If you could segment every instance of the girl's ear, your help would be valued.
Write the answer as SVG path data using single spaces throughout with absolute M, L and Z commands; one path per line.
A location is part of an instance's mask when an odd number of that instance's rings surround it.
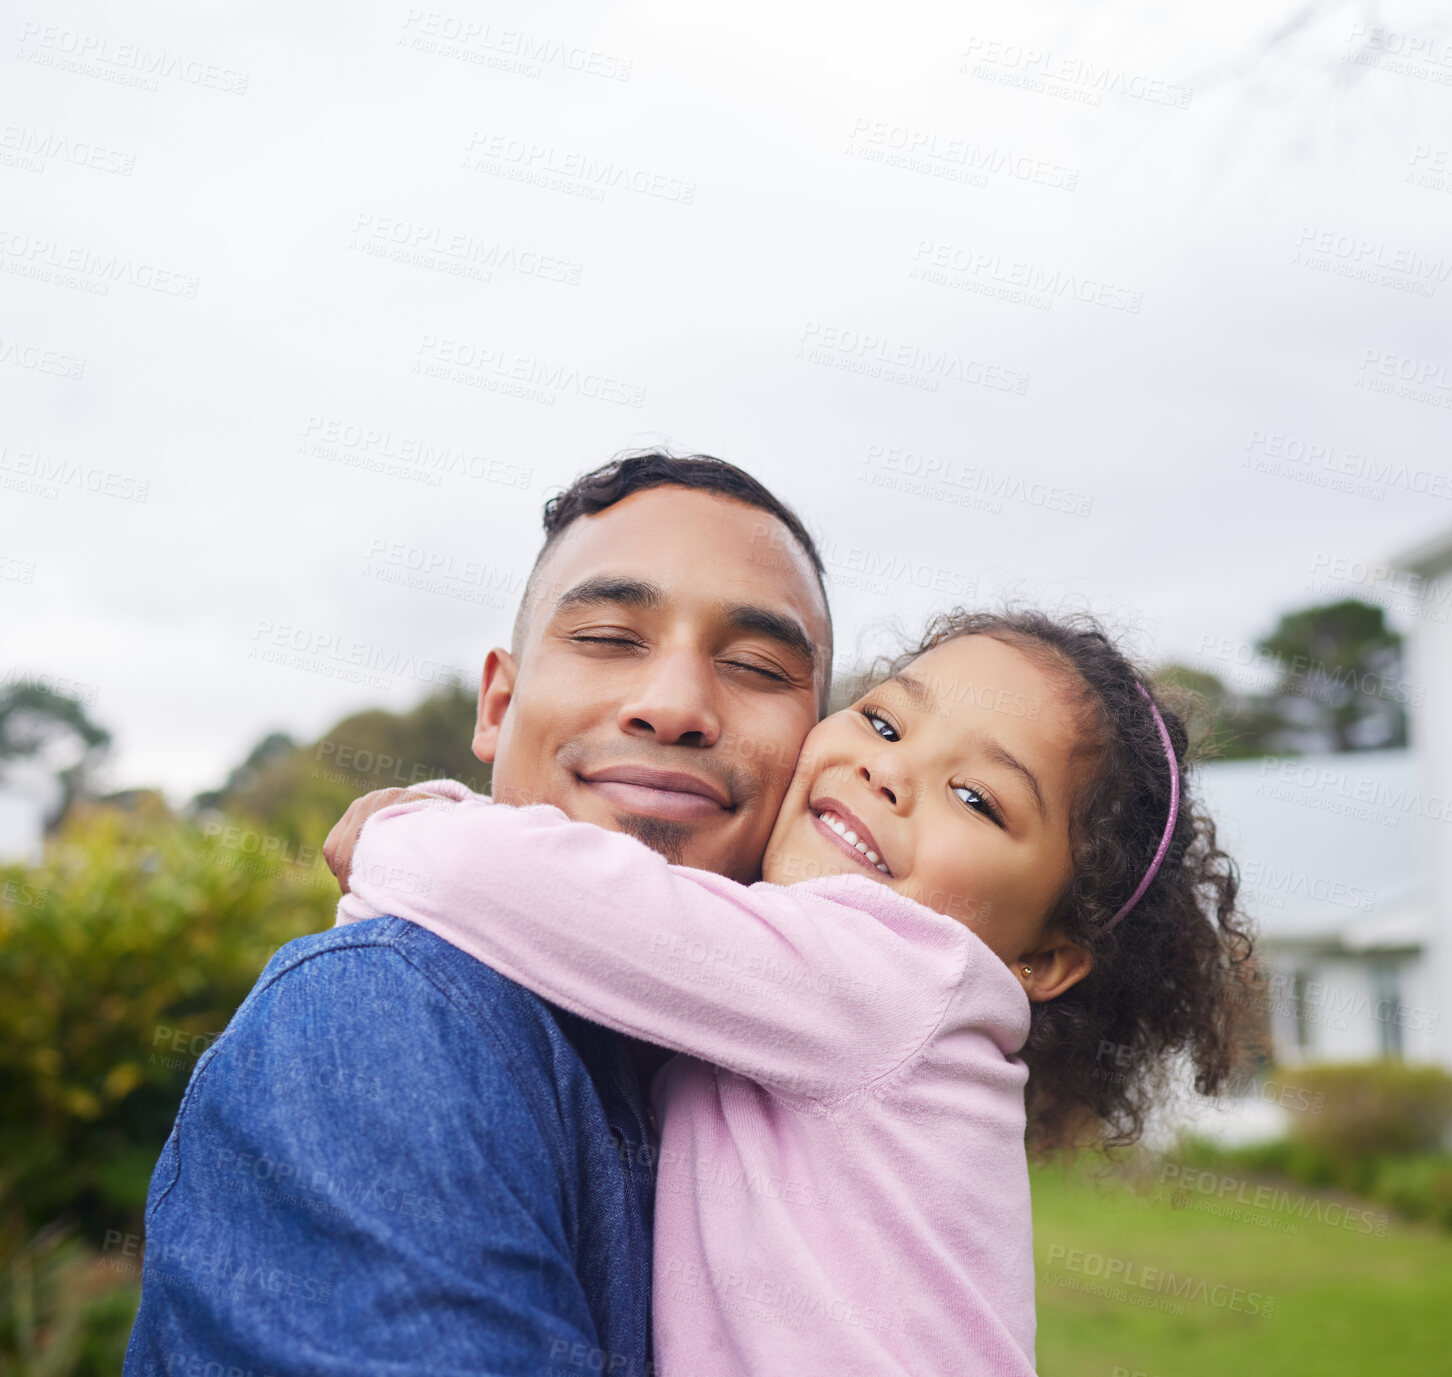
M 1045 935 L 1037 949 L 1020 957 L 1011 967 L 1032 1002 L 1044 1002 L 1056 998 L 1087 976 L 1092 968 L 1092 959 L 1086 949 L 1058 934 L 1050 933 Z

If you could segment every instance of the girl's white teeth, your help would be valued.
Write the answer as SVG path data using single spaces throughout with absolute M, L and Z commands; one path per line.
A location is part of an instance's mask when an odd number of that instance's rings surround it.
M 860 852 L 878 869 L 884 873 L 891 874 L 887 866 L 882 863 L 878 855 L 867 847 L 866 843 L 860 840 L 852 830 L 848 829 L 845 823 L 833 814 L 825 812 L 817 815 L 835 832 Z

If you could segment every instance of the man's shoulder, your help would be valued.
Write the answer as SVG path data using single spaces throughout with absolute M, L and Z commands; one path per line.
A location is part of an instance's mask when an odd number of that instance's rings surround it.
M 288 942 L 273 955 L 219 1043 L 262 1037 L 336 1042 L 353 1039 L 399 1046 L 427 1042 L 438 1044 L 452 1057 L 473 1061 L 494 1056 L 513 1062 L 555 1060 L 568 1043 L 556 1020 L 558 1011 L 533 993 L 420 926 L 396 917 L 384 917 L 335 927 Z
M 519 1136 L 552 1135 L 562 1123 L 590 1122 L 602 1112 L 588 1073 L 544 1001 L 416 925 L 383 917 L 300 938 L 278 949 L 225 1030 L 198 1062 L 177 1119 L 218 1133 L 242 1123 L 288 1138 L 308 1137 L 311 1149 L 321 1153 L 342 1122 L 360 1142 L 422 1133 L 453 1142 L 477 1141 L 496 1130 Z
M 338 925 L 291 941 L 275 950 L 259 977 L 258 988 L 285 977 L 315 978 L 320 972 L 308 968 L 318 962 L 327 972 L 366 968 L 370 962 L 401 962 L 414 970 L 427 980 L 446 973 L 457 977 L 490 970 L 430 931 L 404 919 L 387 916 Z M 492 971 L 478 979 L 485 984 L 504 979 Z
M 148 1195 L 146 1283 L 128 1372 L 160 1371 L 174 1353 L 209 1352 L 227 1371 L 293 1371 L 299 1337 L 328 1372 L 435 1371 L 537 1372 L 552 1345 L 644 1349 L 643 1324 L 631 1330 L 649 1283 L 644 1204 L 633 1194 L 592 1083 L 544 1002 L 412 924 L 388 917 L 305 937 L 279 949 L 226 1029 L 198 1061 Z M 593 1337 L 607 1320 L 612 1338 Z M 611 1269 L 601 1281 L 591 1260 Z
M 502 1020 L 554 1031 L 552 1008 L 529 991 L 420 926 L 396 917 L 383 917 L 339 926 L 289 942 L 275 952 L 234 1019 L 234 1024 L 252 1014 L 254 1004 L 288 1005 L 320 995 L 325 999 L 322 1011 L 340 1020 L 368 1020 L 372 1012 L 422 1000 L 429 1005 L 446 1007 L 465 1019 L 495 1026 Z

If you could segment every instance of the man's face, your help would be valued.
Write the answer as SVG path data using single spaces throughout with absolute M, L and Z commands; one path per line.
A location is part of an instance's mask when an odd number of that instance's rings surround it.
M 479 759 L 493 762 L 493 795 L 501 803 L 553 803 L 573 818 L 634 834 L 672 860 L 744 881 L 754 880 L 803 739 L 815 722 L 828 665 L 828 612 L 807 556 L 769 513 L 720 495 L 668 485 L 638 492 L 598 514 L 570 524 L 537 572 L 532 612 L 516 657 L 496 648 L 486 662 L 474 748 Z

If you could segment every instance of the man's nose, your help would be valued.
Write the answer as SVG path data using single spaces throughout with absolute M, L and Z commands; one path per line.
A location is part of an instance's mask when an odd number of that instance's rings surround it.
M 710 748 L 719 740 L 721 729 L 716 697 L 717 687 L 713 662 L 709 657 L 685 651 L 654 656 L 644 666 L 631 694 L 621 708 L 617 723 L 626 735 L 649 736 L 661 743 Z

